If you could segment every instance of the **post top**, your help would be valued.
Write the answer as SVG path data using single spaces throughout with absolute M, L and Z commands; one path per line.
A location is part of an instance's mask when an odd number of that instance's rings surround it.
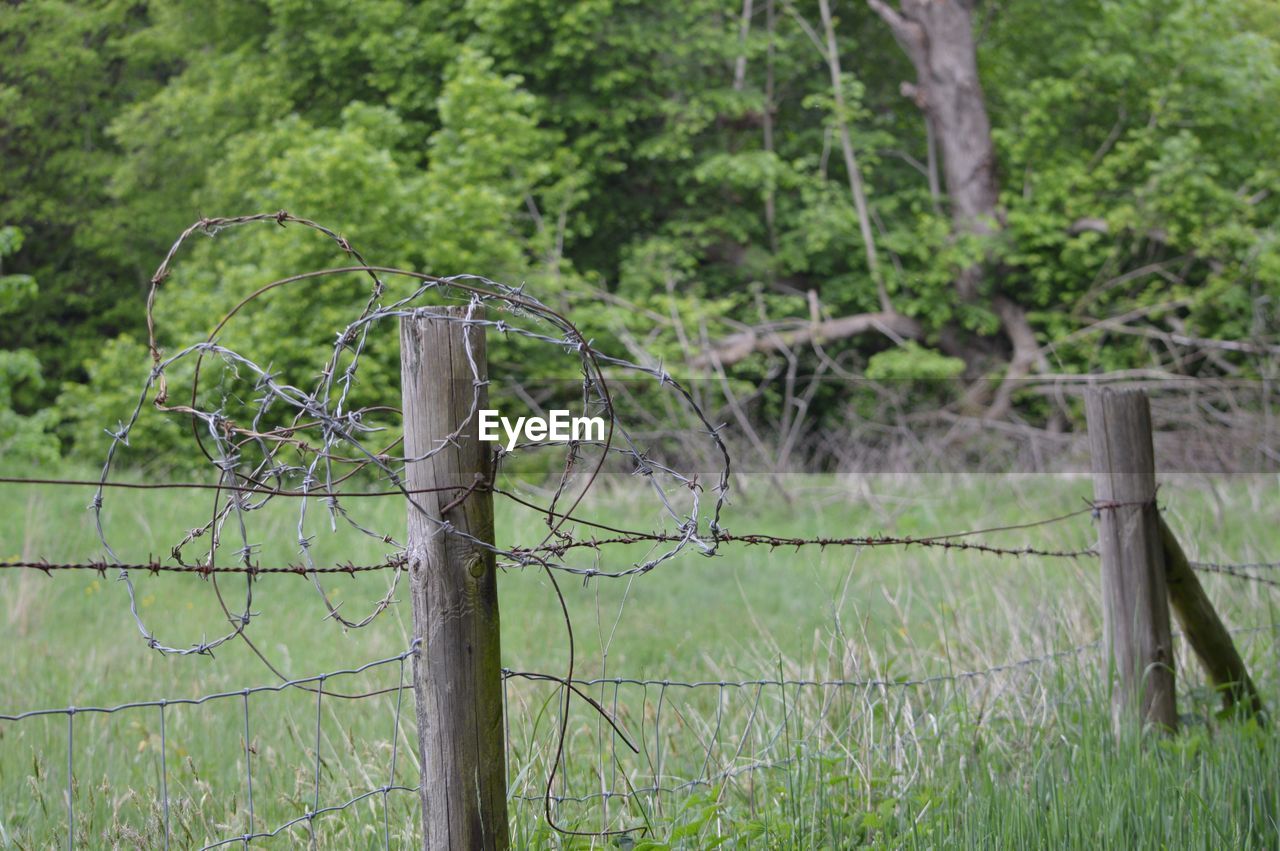
M 427 318 L 441 316 L 453 318 L 465 318 L 469 313 L 476 318 L 484 317 L 485 308 L 481 305 L 461 304 L 453 304 L 449 305 L 435 305 L 414 307 L 409 310 L 409 315 L 414 318 Z

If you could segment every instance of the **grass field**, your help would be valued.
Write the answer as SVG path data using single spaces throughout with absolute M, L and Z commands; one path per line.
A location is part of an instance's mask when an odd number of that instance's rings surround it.
M 1015 558 L 921 548 L 801 549 L 726 547 L 716 559 L 687 554 L 633 580 L 562 581 L 577 640 L 576 676 L 651 682 L 597 683 L 588 689 L 642 752 L 633 754 L 588 705 L 575 701 L 569 718 L 565 768 L 554 783 L 556 820 L 577 830 L 644 828 L 622 837 L 558 837 L 542 815 L 546 776 L 556 743 L 559 705 L 553 686 L 521 678 L 506 683 L 514 847 L 829 848 L 857 847 L 1276 848 L 1280 815 L 1280 744 L 1270 728 L 1219 720 L 1193 660 L 1178 642 L 1181 734 L 1165 740 L 1116 742 L 1111 735 L 1101 636 L 1095 560 Z M 193 847 L 279 827 L 315 807 L 335 807 L 372 790 L 416 783 L 411 692 L 398 717 L 396 687 L 409 668 L 394 662 L 324 681 L 332 691 L 393 690 L 361 701 L 324 697 L 296 688 L 184 705 L 0 721 L 0 848 L 41 848 L 66 842 L 68 756 L 79 847 L 164 847 L 163 785 L 174 847 Z M 0 571 L 0 714 L 206 695 L 281 682 L 244 641 L 232 639 L 209 655 L 164 656 L 147 648 L 115 573 L 6 571 Z M 790 505 L 761 481 L 749 481 L 724 516 L 728 530 L 782 535 L 929 534 L 1023 522 L 1078 510 L 1092 489 L 1082 477 L 790 477 Z M 276 669 L 291 679 L 342 670 L 405 653 L 410 630 L 407 593 L 364 630 L 345 631 L 329 619 L 309 579 L 279 575 L 254 582 L 249 637 Z M 1193 558 L 1239 562 L 1280 558 L 1276 478 L 1165 479 L 1161 502 Z M 0 557 L 82 560 L 103 552 L 87 511 L 90 489 L 0 485 Z M 139 619 L 166 645 L 188 647 L 229 630 L 217 591 L 234 612 L 244 607 L 244 579 L 135 575 Z M 504 662 L 509 669 L 564 675 L 567 656 L 565 626 L 545 575 L 514 570 L 500 577 Z M 314 833 L 320 847 L 416 847 L 417 794 L 397 790 L 373 795 L 254 843 L 290 848 Z M 106 502 L 107 538 L 125 561 L 165 554 L 181 534 L 207 520 L 211 494 L 111 491 Z M 1273 588 L 1210 576 L 1205 581 L 1272 707 L 1280 705 Z M 253 521 L 263 565 L 297 560 L 297 504 L 276 503 Z M 1073 549 L 1092 543 L 1092 522 L 1087 513 L 1053 525 L 983 535 L 992 544 Z M 318 563 L 377 561 L 388 546 L 329 528 L 315 510 L 307 526 Z M 359 617 L 388 590 L 388 572 L 325 578 L 320 588 L 346 617 Z M 583 511 L 588 517 L 642 529 L 661 523 L 650 501 L 608 485 Z M 543 517 L 498 500 L 499 544 L 537 543 L 545 532 Z M 361 503 L 361 520 L 400 536 L 404 507 L 394 498 Z M 649 551 L 639 546 L 606 550 L 600 568 L 623 568 Z

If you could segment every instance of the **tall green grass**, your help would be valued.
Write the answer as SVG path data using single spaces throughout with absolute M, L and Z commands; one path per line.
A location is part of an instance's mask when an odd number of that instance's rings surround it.
M 634 580 L 560 580 L 577 637 L 577 676 L 656 680 L 648 686 L 603 682 L 590 689 L 641 752 L 635 755 L 583 701 L 571 703 L 564 767 L 553 786 L 557 822 L 580 831 L 636 829 L 624 837 L 561 837 L 545 823 L 542 799 L 559 729 L 561 705 L 551 684 L 512 678 L 507 685 L 512 831 L 516 847 L 840 848 L 853 847 L 1275 847 L 1277 748 L 1272 730 L 1221 721 L 1185 647 L 1177 648 L 1185 732 L 1166 741 L 1113 742 L 1101 654 L 1092 649 L 973 677 L 955 676 L 1096 641 L 1101 630 L 1095 563 L 898 548 L 825 551 L 727 547 L 714 559 L 688 554 Z M 209 656 L 162 656 L 145 647 L 114 574 L 0 571 L 0 713 L 202 695 L 280 681 L 245 642 L 233 639 Z M 159 806 L 162 755 L 175 845 L 187 848 L 249 830 L 243 700 L 227 699 L 196 707 L 166 707 L 164 753 L 156 708 L 74 717 L 74 805 L 81 846 L 162 846 L 164 816 Z M 1086 479 L 1049 477 L 919 477 L 848 480 L 801 476 L 786 480 L 791 505 L 754 480 L 724 513 L 727 529 L 784 535 L 925 534 L 1021 522 L 1077 509 L 1091 490 Z M 332 806 L 389 783 L 394 744 L 397 782 L 417 782 L 410 693 L 396 725 L 396 692 L 362 700 L 329 699 L 290 688 L 248 700 L 254 830 L 273 829 L 313 806 L 319 753 L 321 806 Z M 389 573 L 323 578 L 267 577 L 254 582 L 250 638 L 274 667 L 289 678 L 348 668 L 405 651 L 411 630 L 406 592 L 366 630 L 345 631 L 325 616 L 320 591 L 352 618 L 387 593 Z M 34 848 L 66 841 L 67 717 L 0 722 L 0 847 Z M 1264 561 L 1280 556 L 1274 478 L 1165 481 L 1161 502 L 1195 558 Z M 5 486 L 0 498 L 0 555 L 80 560 L 102 554 L 85 507 L 90 491 Z M 187 647 L 229 629 L 217 592 L 234 612 L 243 605 L 244 579 L 135 575 L 139 615 L 162 642 Z M 500 577 L 505 666 L 562 676 L 569 648 L 554 591 L 542 573 L 512 571 Z M 106 500 L 108 539 L 125 560 L 166 553 L 176 537 L 208 519 L 209 495 L 113 491 Z M 411 847 L 417 835 L 417 796 L 397 790 L 314 819 L 321 847 Z M 1263 586 L 1208 576 L 1205 583 L 1230 626 L 1261 628 L 1237 638 L 1272 707 L 1279 703 L 1272 594 Z M 253 519 L 263 564 L 297 560 L 296 504 L 277 503 Z M 586 516 L 636 529 L 662 522 L 651 501 L 614 484 L 583 507 Z M 327 525 L 313 509 L 314 553 L 320 562 L 378 561 L 390 547 Z M 1088 515 L 1058 524 L 985 536 L 994 543 L 1074 549 L 1093 540 Z M 499 501 L 499 544 L 528 544 L 546 533 L 543 517 Z M 393 664 L 326 682 L 330 689 L 356 692 L 396 687 L 401 667 Z M 878 681 L 841 687 L 664 685 L 660 682 L 758 680 Z M 578 556 L 578 564 L 614 570 L 644 558 L 649 549 L 635 546 Z M 358 505 L 370 526 L 400 532 L 404 510 L 395 499 Z M 308 838 L 305 821 L 273 841 L 286 847 Z

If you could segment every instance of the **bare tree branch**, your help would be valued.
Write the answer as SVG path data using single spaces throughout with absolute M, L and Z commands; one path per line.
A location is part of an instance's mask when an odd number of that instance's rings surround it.
M 908 339 L 918 340 L 924 336 L 924 330 L 915 319 L 891 311 L 856 314 L 818 322 L 793 321 L 748 329 L 723 339 L 710 350 L 692 359 L 690 364 L 701 369 L 717 363 L 723 366 L 730 366 L 756 353 L 775 352 L 808 343 L 819 343 L 852 337 L 867 333 L 874 332 L 895 340 Z
M 744 0 L 742 9 L 739 36 L 740 51 L 735 63 L 733 86 L 734 91 L 742 91 L 745 84 L 747 61 L 747 44 L 753 12 L 753 0 Z
M 774 0 L 766 0 L 766 26 L 767 32 L 766 77 L 764 96 L 763 137 L 764 150 L 772 156 L 775 150 L 773 133 L 774 129 L 775 93 L 775 36 L 776 24 Z M 765 196 L 765 213 L 770 243 L 771 254 L 777 255 L 779 247 L 776 222 L 776 202 L 775 189 L 771 186 Z
M 842 75 L 832 15 L 829 0 L 819 0 L 819 7 L 825 33 L 826 55 L 838 121 L 842 151 L 850 188 L 856 210 L 868 268 L 876 287 L 879 302 L 883 311 L 892 312 L 892 306 L 880 270 L 861 173 L 853 147 L 842 83 Z
M 867 0 L 868 5 L 890 28 L 892 33 L 901 46 L 910 54 L 919 48 L 924 34 L 918 24 L 907 19 L 893 7 L 881 0 Z
M 986 415 L 988 419 L 1004 419 L 1012 410 L 1012 395 L 1020 380 L 1030 374 L 1033 368 L 1041 372 L 1046 372 L 1048 367 L 1025 311 L 1022 307 L 1004 296 L 997 296 L 991 304 L 998 317 L 1013 348 L 1013 352 L 1004 378 Z
M 1168 341 L 1175 344 L 1195 348 L 1263 355 L 1280 355 L 1280 345 L 1196 337 L 1184 334 L 1162 331 L 1158 329 L 1138 326 L 1132 326 L 1105 321 L 1098 323 L 1099 330 L 1126 335 Z
M 1089 217 L 1084 217 L 1076 220 L 1068 227 L 1068 234 L 1074 236 L 1086 233 L 1094 233 L 1104 235 L 1109 234 L 1109 225 L 1105 219 Z

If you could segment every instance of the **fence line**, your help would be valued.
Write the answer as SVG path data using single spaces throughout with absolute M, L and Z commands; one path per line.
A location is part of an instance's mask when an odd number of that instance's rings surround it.
M 906 688 L 975 679 L 1072 657 L 1101 647 L 1099 639 L 1066 648 L 981 668 L 950 673 L 902 678 L 828 679 L 780 678 L 678 680 L 614 676 L 610 677 L 576 678 L 570 681 L 576 686 L 625 685 L 676 688 L 748 688 L 757 686 L 839 688 Z M 70 706 L 31 710 L 10 714 L 0 713 L 0 721 L 13 722 L 52 715 L 111 714 L 127 710 L 185 705 L 198 706 L 214 701 L 251 696 L 262 693 L 276 693 L 314 683 L 321 683 L 338 676 L 358 675 L 376 668 L 403 661 L 417 654 L 417 641 L 403 653 L 377 659 L 353 668 L 346 668 L 272 684 L 219 691 L 196 698 L 161 698 L 124 702 L 107 706 Z M 502 668 L 503 679 L 526 679 L 544 682 L 563 682 L 560 678 L 547 674 Z M 1280 631 L 1280 623 L 1232 628 L 1228 631 L 1235 636 Z M 1174 631 L 1174 638 L 1184 638 L 1184 632 Z M 365 697 L 386 692 L 380 691 L 356 696 Z
M 111 715 L 128 710 L 159 709 L 161 806 L 164 814 L 164 844 L 169 847 L 171 836 L 166 724 L 166 712 L 171 708 L 182 706 L 200 706 L 217 701 L 240 699 L 243 707 L 245 750 L 245 779 L 248 792 L 248 831 L 240 835 L 202 846 L 207 849 L 238 843 L 247 846 L 253 839 L 273 837 L 304 821 L 314 838 L 314 819 L 324 814 L 343 810 L 371 796 L 381 794 L 386 808 L 386 796 L 393 791 L 413 791 L 418 788 L 396 783 L 398 735 L 404 684 L 404 661 L 416 652 L 416 643 L 403 653 L 369 662 L 354 668 L 342 669 L 279 683 L 219 692 L 196 698 L 167 698 L 129 702 L 108 706 L 71 706 L 54 709 L 41 709 L 12 714 L 0 714 L 0 722 L 18 722 L 35 718 L 61 715 L 67 718 L 67 768 L 66 789 L 68 833 L 67 842 L 69 848 L 75 848 L 74 779 L 76 715 Z M 320 807 L 321 769 L 320 729 L 322 700 L 327 693 L 323 687 L 325 682 L 339 676 L 355 676 L 380 667 L 395 664 L 399 666 L 399 685 L 396 689 L 396 705 L 393 728 L 393 747 L 387 783 L 338 805 Z M 260 694 L 276 693 L 314 684 L 320 687 L 308 690 L 316 694 L 315 796 L 313 806 L 301 815 L 271 830 L 254 831 L 254 818 L 249 697 Z M 390 847 L 389 832 L 385 832 L 386 848 Z
M 392 792 L 415 792 L 419 786 L 396 782 L 398 745 L 405 677 L 404 661 L 418 652 L 416 642 L 405 652 L 348 668 L 273 684 L 222 691 L 195 698 L 165 698 L 126 702 L 109 706 L 71 706 L 0 715 L 0 721 L 14 723 L 43 717 L 64 716 L 67 720 L 67 803 L 68 847 L 75 847 L 75 792 L 76 716 L 111 715 L 132 710 L 158 709 L 160 725 L 160 805 L 164 814 L 164 845 L 168 848 L 171 837 L 167 755 L 170 749 L 165 732 L 166 713 L 176 708 L 237 700 L 241 703 L 244 728 L 245 785 L 248 790 L 248 830 L 201 846 L 204 850 L 242 843 L 246 848 L 253 840 L 271 838 L 304 823 L 314 843 L 316 818 L 347 809 L 373 796 L 383 796 L 383 847 L 391 848 L 387 798 Z M 325 682 L 337 677 L 359 675 L 380 667 L 394 665 L 399 667 L 392 738 L 393 745 L 386 783 L 332 805 L 321 806 L 321 709 Z M 252 740 L 249 697 L 312 685 L 316 697 L 315 754 L 313 762 L 314 797 L 303 813 L 272 828 L 255 829 L 253 797 L 253 762 L 248 745 Z M 668 688 L 699 689 L 754 689 L 757 709 L 765 688 L 873 690 L 914 688 L 941 683 L 980 679 L 1077 656 L 1097 647 L 1097 641 L 1078 646 L 983 669 L 908 679 L 825 680 L 777 679 L 702 681 L 645 680 L 621 677 L 574 680 L 574 684 L 583 687 L 613 685 L 615 710 L 618 701 L 617 690 L 619 686 L 661 687 L 654 733 L 661 726 L 661 708 Z M 549 796 L 554 805 L 675 793 L 770 768 L 780 768 L 797 760 L 793 755 L 783 760 L 758 761 L 720 771 L 717 775 L 686 780 L 674 786 L 662 786 L 660 782 L 619 792 Z M 503 670 L 503 679 L 555 680 L 545 675 Z M 543 796 L 512 794 L 514 800 L 530 802 L 543 800 Z M 742 736 L 747 736 L 757 715 L 754 710 Z M 712 754 L 708 751 L 703 763 L 708 765 Z
M 0 559 L 0 569 L 26 569 L 43 572 L 87 570 L 104 575 L 108 569 L 133 570 L 154 574 L 165 573 L 195 574 L 204 577 L 220 574 L 257 576 L 268 575 L 352 574 L 403 568 L 408 562 L 401 553 L 385 561 L 372 564 L 305 565 L 295 564 L 284 566 L 240 565 L 211 566 L 166 564 L 158 561 L 127 563 L 99 560 L 80 562 L 52 562 L 46 559 Z M 760 535 L 726 535 L 721 539 L 722 543 L 745 543 L 780 548 L 814 545 L 821 548 L 843 546 L 856 548 L 892 546 L 915 547 L 934 547 L 959 551 L 968 550 L 1003 556 L 1030 556 L 1073 559 L 1098 557 L 1093 547 L 1074 550 L 1045 550 L 1032 547 L 1006 548 L 976 544 L 950 543 L 924 538 L 863 537 L 839 539 L 812 538 L 808 539 L 781 538 L 766 540 Z M 1259 562 L 1230 563 L 1191 561 L 1190 566 L 1196 571 L 1221 574 L 1274 586 L 1280 582 L 1249 574 L 1243 571 L 1280 568 L 1280 562 Z M 615 573 L 591 569 L 557 566 L 552 568 L 583 576 L 613 578 L 632 574 L 624 571 Z M 636 544 L 652 538 L 627 538 L 608 540 L 590 540 L 567 545 L 596 548 L 615 543 Z M 515 568 L 530 566 L 522 562 L 510 562 L 501 566 Z
M 997 557 L 1075 560 L 1100 556 L 1096 543 L 1074 549 L 999 545 L 975 537 L 1041 528 L 1134 506 L 1155 507 L 1155 501 L 1094 500 L 1079 509 L 1027 522 L 929 535 L 781 536 L 761 531 L 733 532 L 725 526 L 733 463 L 720 431 L 690 390 L 655 361 L 615 357 L 599 348 L 567 317 L 523 290 L 474 275 L 443 277 L 370 264 L 339 233 L 283 212 L 197 221 L 178 238 L 153 276 L 146 311 L 151 368 L 126 418 L 113 429 L 98 480 L 1 477 L 2 484 L 94 488 L 89 507 L 103 554 L 77 562 L 27 557 L 0 561 L 0 570 L 118 572 L 137 630 L 151 650 L 179 656 L 206 655 L 225 643 L 241 639 L 282 682 L 199 697 L 128 702 L 109 707 L 67 707 L 0 715 L 0 723 L 66 717 L 68 846 L 75 847 L 76 717 L 155 710 L 160 730 L 159 784 L 165 846 L 172 838 L 167 716 L 177 707 L 241 701 L 248 817 L 243 831 L 203 847 L 248 845 L 305 826 L 312 846 L 317 845 L 317 819 L 381 797 L 383 845 L 391 848 L 391 793 L 420 790 L 396 779 L 406 661 L 420 648 L 351 668 L 299 679 L 285 677 L 248 635 L 254 619 L 253 579 L 272 574 L 310 577 L 330 620 L 344 629 L 366 628 L 390 607 L 409 562 L 404 544 L 346 504 L 374 497 L 400 500 L 426 519 L 431 535 L 447 535 L 493 557 L 500 568 L 545 570 L 563 609 L 570 661 L 574 652 L 572 625 L 555 576 L 632 579 L 687 554 L 715 556 L 734 546 L 802 549 L 924 548 Z M 650 801 L 660 811 L 662 795 L 793 765 L 791 722 L 810 709 L 818 712 L 817 739 L 863 724 L 897 755 L 919 741 L 912 693 L 934 686 L 973 687 L 1077 657 L 1100 645 L 1091 642 L 985 668 L 902 679 L 785 677 L 780 664 L 777 678 L 689 680 L 575 676 L 571 662 L 565 676 L 505 669 L 501 673 L 506 724 L 516 686 L 552 689 L 557 716 L 553 748 L 533 740 L 523 752 L 524 772 L 543 768 L 543 795 L 508 788 L 512 800 L 544 803 L 548 824 L 557 829 L 552 807 L 602 804 L 598 835 L 636 830 L 607 809 L 611 800 Z M 409 487 L 406 469 L 457 445 L 473 428 L 489 380 L 471 342 L 488 334 L 558 351 L 578 374 L 578 406 L 607 422 L 604 440 L 528 441 L 494 453 L 494 473 L 463 486 Z M 154 308 L 178 253 L 191 236 L 258 224 L 295 225 L 318 233 L 357 262 L 353 265 L 307 271 L 268 283 L 238 302 L 206 337 L 165 354 Z M 415 454 L 381 434 L 400 412 L 389 405 L 357 406 L 353 387 L 375 328 L 407 318 L 430 299 L 456 303 L 461 309 L 436 318 L 456 325 L 464 342 L 456 391 L 466 413 L 450 434 L 437 435 Z M 228 326 L 262 298 L 295 285 L 353 273 L 369 280 L 368 297 L 337 335 L 317 380 L 308 387 L 220 342 Z M 314 696 L 314 760 L 309 763 L 310 794 L 299 815 L 270 828 L 255 810 L 250 697 L 297 690 Z M 366 700 L 395 694 L 387 781 L 322 806 L 322 721 L 327 699 Z M 214 503 L 204 523 L 184 533 L 170 551 L 170 559 L 126 559 L 103 505 L 117 489 L 215 491 Z M 132 574 L 191 574 L 210 580 L 231 629 L 220 636 L 184 647 L 162 641 L 143 619 Z M 213 482 L 122 482 L 112 478 L 149 403 L 161 415 L 190 423 L 193 441 L 217 479 Z M 610 387 L 617 374 L 636 376 L 677 411 L 715 466 L 707 484 L 639 442 L 618 413 Z M 633 531 L 585 515 L 584 497 L 611 463 L 643 481 L 666 528 Z M 449 521 L 447 514 L 476 493 L 500 497 L 546 520 L 540 542 L 502 547 Z M 565 795 L 574 749 L 568 747 L 570 702 L 575 695 L 599 714 L 598 794 Z M 500 465 L 515 452 L 563 451 L 564 462 L 549 498 L 536 502 L 500 485 Z M 262 566 L 254 514 L 276 498 L 294 500 L 299 564 Z M 331 524 L 394 549 L 380 563 L 324 565 L 314 554 L 310 526 L 319 514 Z M 390 570 L 393 575 L 386 593 L 361 617 L 347 618 L 329 599 L 319 577 Z M 698 778 L 671 781 L 675 748 L 660 729 L 664 710 L 680 718 L 703 750 Z M 357 694 L 339 694 L 327 686 L 333 679 L 397 665 L 398 685 Z M 612 570 L 567 563 L 568 555 L 648 544 L 644 558 Z M 1192 569 L 1276 587 L 1280 582 L 1246 572 L 1280 564 L 1191 562 Z M 727 704 L 737 696 L 747 720 L 730 756 L 720 742 Z M 714 716 L 685 719 L 677 695 L 714 695 Z M 765 695 L 776 691 L 783 715 L 751 752 L 746 747 L 769 709 Z M 243 606 L 232 606 L 216 583 L 220 574 L 246 576 Z M 639 747 L 629 738 L 625 690 L 641 692 Z M 853 697 L 860 692 L 864 703 L 832 722 L 834 693 Z M 377 477 L 379 490 L 342 490 L 357 475 Z M 652 744 L 645 733 L 650 689 L 657 691 Z M 387 281 L 408 281 L 409 295 L 391 299 Z M 618 738 L 636 754 L 619 757 Z M 633 786 L 632 775 L 652 778 L 648 785 Z M 773 759 L 781 739 L 789 755 Z M 622 768 L 624 758 L 647 769 Z M 800 717 L 799 744 L 808 745 Z
M 415 782 L 397 782 L 406 660 L 418 653 L 417 642 L 404 652 L 351 667 L 277 683 L 221 691 L 194 698 L 177 697 L 124 702 L 108 706 L 71 706 L 0 715 L 0 722 L 14 723 L 58 715 L 67 718 L 67 824 L 74 825 L 76 716 L 111 715 L 128 711 L 157 710 L 160 727 L 158 798 L 163 815 L 165 848 L 172 840 L 168 755 L 171 748 L 164 731 L 167 714 L 181 707 L 197 707 L 221 701 L 239 702 L 243 722 L 245 773 L 248 812 L 245 831 L 200 845 L 204 850 L 236 845 L 248 846 L 255 840 L 273 838 L 304 824 L 314 841 L 317 818 L 349 809 L 370 798 L 381 797 L 383 847 L 391 848 L 389 795 L 419 790 Z M 792 754 L 779 759 L 762 756 L 774 750 L 790 720 L 785 710 L 779 727 L 771 727 L 763 751 L 754 753 L 745 764 L 731 764 L 713 772 L 709 768 L 721 734 L 726 689 L 745 692 L 752 707 L 744 729 L 733 738 L 744 742 L 759 722 L 761 701 L 768 690 L 794 691 L 797 704 L 803 692 L 881 693 L 988 679 L 1015 672 L 1031 670 L 1100 650 L 1101 641 L 1091 642 L 973 670 L 902 678 L 831 679 L 771 678 L 680 681 L 623 677 L 579 678 L 572 682 L 581 688 L 612 687 L 615 714 L 621 686 L 643 689 L 647 704 L 649 688 L 658 690 L 653 734 L 660 737 L 663 706 L 671 704 L 669 690 L 706 690 L 716 692 L 717 720 L 712 742 L 701 759 L 703 776 L 673 779 L 661 771 L 660 758 L 654 766 L 653 782 L 638 786 L 628 779 L 622 792 L 614 789 L 579 794 L 549 793 L 553 806 L 634 802 L 660 795 L 679 795 L 697 788 L 713 788 L 746 775 L 792 767 L 819 754 Z M 399 670 L 390 738 L 392 745 L 385 783 L 331 804 L 322 804 L 321 710 L 325 682 L 341 676 L 357 676 L 388 665 Z M 321 686 L 311 690 L 316 696 L 312 799 L 302 813 L 275 825 L 257 827 L 253 798 L 251 697 L 284 692 L 306 686 Z M 872 750 L 899 751 L 908 741 L 914 748 L 938 737 L 934 734 L 921 735 L 908 723 L 906 736 L 872 745 Z M 555 681 L 553 676 L 503 669 L 503 680 Z M 513 789 L 509 790 L 510 800 L 527 804 L 540 803 L 547 797 Z M 1231 629 L 1233 635 L 1277 633 L 1280 624 Z M 826 705 L 814 725 L 824 724 L 830 712 L 829 698 Z M 74 835 L 68 834 L 68 847 L 74 847 Z M 739 747 L 732 761 L 743 758 Z M 807 741 L 802 731 L 796 737 Z

